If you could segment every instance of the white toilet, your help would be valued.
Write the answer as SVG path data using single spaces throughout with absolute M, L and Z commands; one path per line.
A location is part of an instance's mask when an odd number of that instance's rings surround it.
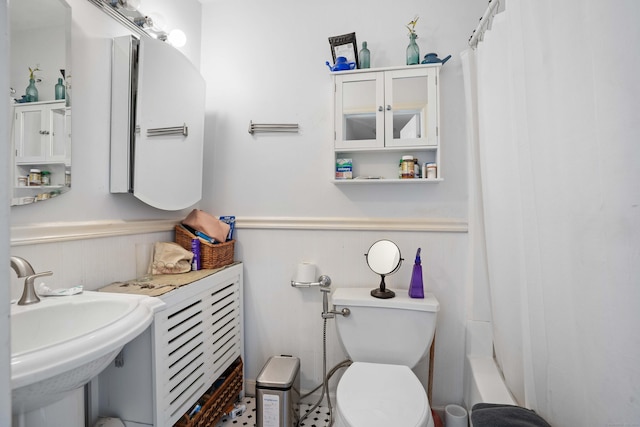
M 335 427 L 433 427 L 434 423 L 426 393 L 420 381 L 411 370 L 429 350 L 434 334 L 439 303 L 433 295 L 425 293 L 425 299 L 410 299 L 406 290 L 395 290 L 396 296 L 390 299 L 380 299 L 370 296 L 370 288 L 338 288 L 332 294 L 332 302 L 337 311 L 348 308 L 351 315 L 344 317 L 339 315 L 335 318 L 339 337 L 353 363 L 344 373 L 337 386 Z

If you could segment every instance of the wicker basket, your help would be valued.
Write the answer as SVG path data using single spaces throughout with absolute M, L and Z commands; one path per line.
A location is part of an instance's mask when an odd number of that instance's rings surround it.
M 200 411 L 191 419 L 186 413 L 173 427 L 214 427 L 224 414 L 228 413 L 232 410 L 242 388 L 243 380 L 242 372 L 243 368 L 242 360 L 239 356 L 238 358 L 225 373 L 227 377 L 222 384 L 210 395 L 206 393 L 202 396 L 199 403 L 202 407 Z
M 235 240 L 231 240 L 223 243 L 212 244 L 200 239 L 201 245 L 202 269 L 216 269 L 233 263 L 234 259 L 234 248 Z M 197 237 L 179 224 L 175 226 L 175 241 L 185 249 L 191 251 L 191 243 L 193 239 Z

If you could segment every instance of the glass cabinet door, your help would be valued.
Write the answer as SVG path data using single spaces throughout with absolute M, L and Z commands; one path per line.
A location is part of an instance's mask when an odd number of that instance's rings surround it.
M 47 154 L 50 161 L 57 161 L 64 162 L 66 158 L 67 145 L 67 141 L 65 125 L 65 108 L 57 108 L 51 110 L 50 119 L 51 120 L 50 127 L 51 131 L 50 138 L 50 149 Z
M 45 158 L 44 145 L 45 140 L 43 132 L 47 129 L 42 127 L 43 119 L 43 109 L 37 106 L 33 108 L 28 108 L 16 109 L 15 126 L 15 131 L 17 136 L 16 155 L 18 161 L 40 161 Z
M 336 80 L 335 113 L 335 148 L 372 148 L 384 146 L 384 130 L 383 89 L 384 81 L 382 73 L 365 73 L 337 76 Z
M 421 68 L 422 69 L 393 71 L 385 73 L 385 122 L 386 146 L 402 146 L 437 145 L 437 117 L 436 74 L 433 69 Z

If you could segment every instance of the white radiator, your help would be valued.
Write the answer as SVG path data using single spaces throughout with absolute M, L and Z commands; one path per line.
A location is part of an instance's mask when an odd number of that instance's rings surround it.
M 171 426 L 196 403 L 198 399 L 244 351 L 242 300 L 242 264 L 238 264 L 161 296 L 166 305 L 165 309 L 155 314 L 154 322 L 148 331 L 125 347 L 123 355 L 124 363 L 122 367 L 111 366 L 100 375 L 99 384 L 100 416 L 116 416 L 124 420 L 127 425 L 151 425 L 159 427 Z

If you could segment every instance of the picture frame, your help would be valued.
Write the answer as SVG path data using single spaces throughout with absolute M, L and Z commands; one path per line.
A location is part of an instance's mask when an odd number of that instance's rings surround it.
M 359 69 L 358 52 L 355 32 L 330 37 L 328 38 L 330 46 L 334 65 L 337 57 L 342 56 L 346 58 L 348 62 L 354 62 Z

